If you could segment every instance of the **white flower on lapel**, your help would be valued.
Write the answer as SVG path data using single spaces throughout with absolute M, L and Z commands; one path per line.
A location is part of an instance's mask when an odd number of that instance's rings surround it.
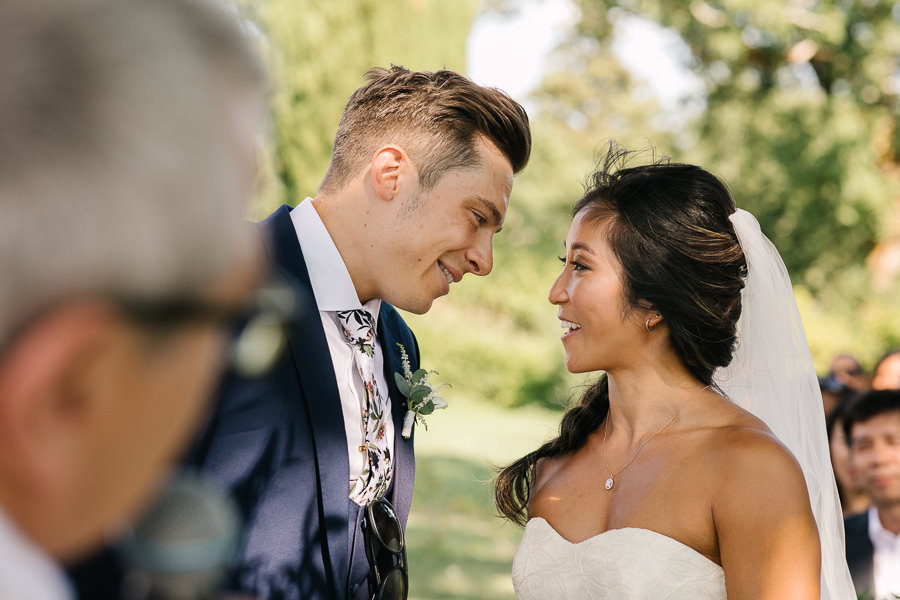
M 402 436 L 406 439 L 410 438 L 414 421 L 418 421 L 428 430 L 424 417 L 431 414 L 434 410 L 446 408 L 448 405 L 445 399 L 437 395 L 437 392 L 449 384 L 443 383 L 436 390 L 428 380 L 429 374 L 437 374 L 437 372 L 419 369 L 412 373 L 408 356 L 404 347 L 401 343 L 396 343 L 400 350 L 403 369 L 403 374 L 394 372 L 394 378 L 398 388 L 407 401 L 407 411 L 404 418 Z

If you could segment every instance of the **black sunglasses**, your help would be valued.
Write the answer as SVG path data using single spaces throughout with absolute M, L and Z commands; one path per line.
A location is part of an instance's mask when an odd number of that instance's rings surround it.
M 371 600 L 406 600 L 408 596 L 408 571 L 404 535 L 399 518 L 391 504 L 386 499 L 382 498 L 368 505 L 366 509 L 366 526 L 364 532 L 366 555 L 370 565 L 370 577 L 375 589 Z M 399 561 L 394 565 L 394 557 Z
M 165 328 L 198 321 L 212 322 L 233 333 L 230 360 L 232 367 L 243 377 L 258 377 L 269 371 L 281 355 L 286 345 L 288 327 L 301 321 L 301 302 L 294 290 L 285 284 L 272 281 L 258 288 L 252 303 L 239 306 L 224 306 L 200 299 L 184 298 L 154 300 L 123 298 L 117 298 L 117 305 L 134 321 L 152 328 Z

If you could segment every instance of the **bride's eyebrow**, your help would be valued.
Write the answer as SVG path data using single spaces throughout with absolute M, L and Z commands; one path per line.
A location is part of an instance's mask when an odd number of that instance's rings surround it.
M 594 255 L 594 251 L 588 245 L 581 242 L 575 242 L 571 247 L 571 251 L 581 250 L 589 254 Z

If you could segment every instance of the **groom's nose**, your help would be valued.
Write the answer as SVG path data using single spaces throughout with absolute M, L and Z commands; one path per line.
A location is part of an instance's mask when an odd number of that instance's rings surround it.
M 481 277 L 487 275 L 492 271 L 493 265 L 492 246 L 493 234 L 479 236 L 477 243 L 469 248 L 466 253 L 465 257 L 470 266 L 470 272 Z

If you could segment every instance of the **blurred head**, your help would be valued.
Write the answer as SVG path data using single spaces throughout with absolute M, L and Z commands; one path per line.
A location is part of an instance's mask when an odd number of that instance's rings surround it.
M 526 166 L 530 153 L 531 140 L 527 115 L 521 106 L 499 90 L 483 87 L 452 71 L 411 72 L 401 67 L 368 71 L 369 83 L 355 92 L 348 101 L 335 137 L 331 163 L 316 199 L 339 196 L 356 184 L 374 204 L 367 205 L 363 215 L 365 244 L 361 265 L 347 264 L 361 300 L 379 297 L 402 309 L 417 313 L 427 312 L 434 299 L 449 292 L 449 286 L 468 273 L 486 276 L 493 268 L 492 240 L 504 223 L 514 174 Z
M 819 388 L 822 397 L 824 413 L 827 417 L 843 402 L 856 392 L 839 381 L 833 376 L 829 375 L 828 377 L 818 377 Z
M 564 336 L 568 368 L 573 371 L 607 370 L 621 361 L 639 359 L 626 350 L 639 348 L 650 336 L 664 335 L 679 358 L 698 379 L 709 385 L 714 369 L 730 364 L 736 338 L 736 325 L 741 312 L 741 292 L 746 263 L 729 217 L 736 208 L 725 186 L 712 175 L 698 166 L 660 162 L 644 166 L 625 167 L 626 153 L 612 148 L 600 168 L 594 173 L 584 196 L 575 204 L 573 223 L 566 244 L 565 268 L 550 290 L 550 301 L 559 306 L 559 316 L 570 329 Z
M 844 433 L 849 441 L 851 464 L 858 474 L 859 482 L 866 490 L 876 507 L 883 508 L 900 504 L 900 390 L 875 390 L 862 395 L 850 405 L 844 415 Z
M 190 0 L 119 1 L 109 0 L 15 0 L 0 7 L 0 273 L 0 506 L 33 540 L 58 557 L 70 557 L 98 542 L 103 531 L 133 513 L 197 423 L 220 365 L 227 338 L 225 323 L 242 310 L 255 283 L 257 248 L 243 222 L 253 171 L 247 130 L 258 109 L 249 98 L 262 95 L 254 58 L 231 13 L 213 4 Z
M 876 364 L 873 370 L 872 382 L 871 387 L 877 390 L 900 389 L 900 349 L 893 349 L 882 356 Z
M 840 354 L 833 359 L 830 368 L 830 376 L 840 384 L 847 388 L 858 391 L 864 391 L 868 389 L 869 383 L 865 372 L 862 366 L 856 358 L 848 354 Z
M 843 401 L 838 402 L 828 414 L 826 418 L 826 429 L 830 450 L 830 455 L 842 505 L 846 511 L 849 503 L 862 489 L 859 483 L 859 478 L 850 460 L 850 452 L 848 440 L 844 430 L 844 414 L 853 398 L 845 396 Z

